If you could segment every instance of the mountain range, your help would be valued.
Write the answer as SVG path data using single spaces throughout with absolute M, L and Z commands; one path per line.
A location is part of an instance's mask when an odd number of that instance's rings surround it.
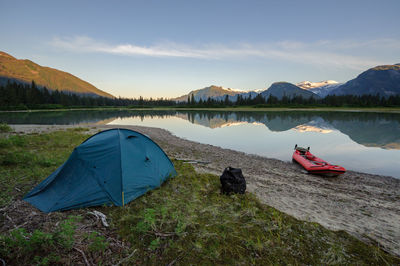
M 363 72 L 355 78 L 345 83 L 340 83 L 333 80 L 329 80 L 318 82 L 305 81 L 295 84 L 284 82 L 274 82 L 268 89 L 262 90 L 242 91 L 229 88 L 229 89 L 214 85 L 193 91 L 185 95 L 172 99 L 178 101 L 187 101 L 188 97 L 192 95 L 196 101 L 202 100 L 206 100 L 210 97 L 216 100 L 223 100 L 227 94 L 230 101 L 236 101 L 239 94 L 244 98 L 253 98 L 260 94 L 267 99 L 271 94 L 281 100 L 284 95 L 290 98 L 297 96 L 301 96 L 304 98 L 314 97 L 316 99 L 325 97 L 328 95 L 374 95 L 378 94 L 384 97 L 389 97 L 393 95 L 400 95 L 400 63 L 393 65 L 384 65 L 375 67 Z
M 224 100 L 227 95 L 230 101 L 236 101 L 239 95 L 243 98 L 253 98 L 260 94 L 268 100 L 269 95 L 271 94 L 279 99 L 281 99 L 284 95 L 288 97 L 299 96 L 303 96 L 303 98 L 310 98 L 312 95 L 315 99 L 320 97 L 316 94 L 302 89 L 293 84 L 286 82 L 277 82 L 273 84 L 267 89 L 263 90 L 245 91 L 228 88 L 223 87 L 214 85 L 200 89 L 192 91 L 182 96 L 172 99 L 173 100 L 180 102 L 186 101 L 193 96 L 196 102 L 200 100 L 204 101 L 210 98 L 217 100 Z
M 0 85 L 5 85 L 8 81 L 20 83 L 29 84 L 34 80 L 38 87 L 45 87 L 50 90 L 57 90 L 65 92 L 91 96 L 99 96 L 111 98 L 115 98 L 114 96 L 97 88 L 91 84 L 69 73 L 58 70 L 53 68 L 41 66 L 29 60 L 19 60 L 8 54 L 0 51 Z
M 243 98 L 253 98 L 260 95 L 267 99 L 271 94 L 281 100 L 283 96 L 290 98 L 297 96 L 305 98 L 323 98 L 329 95 L 379 95 L 385 97 L 389 97 L 393 95 L 400 95 L 400 64 L 393 65 L 385 65 L 374 67 L 363 72 L 355 78 L 343 84 L 332 80 L 317 82 L 304 81 L 296 84 L 285 82 L 276 82 L 266 89 L 245 91 L 213 85 L 204 88 L 191 91 L 189 93 L 173 99 L 171 99 L 180 102 L 184 102 L 193 96 L 196 102 L 200 100 L 204 101 L 210 98 L 217 100 L 224 100 L 227 96 L 230 101 L 236 101 L 239 95 Z M 52 68 L 41 66 L 27 59 L 23 60 L 17 59 L 6 53 L 0 51 L 0 85 L 5 85 L 8 81 L 27 84 L 35 81 L 36 85 L 41 88 L 45 87 L 51 90 L 56 90 L 83 95 L 108 97 L 109 98 L 115 98 L 114 96 L 104 91 L 100 90 L 91 84 L 69 73 Z

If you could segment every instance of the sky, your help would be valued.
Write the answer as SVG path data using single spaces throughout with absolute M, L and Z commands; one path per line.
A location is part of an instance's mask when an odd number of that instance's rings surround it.
M 253 90 L 267 88 L 274 82 L 281 81 L 296 83 L 306 80 L 316 82 L 324 80 L 348 81 L 367 69 L 378 65 L 400 63 L 400 1 L 339 0 L 297 1 L 253 1 L 225 0 L 177 1 L 120 1 L 40 1 L 0 0 L 0 50 L 20 59 L 29 59 L 43 66 L 47 66 L 68 72 L 115 96 L 128 97 L 158 97 L 171 98 L 185 94 L 192 90 L 214 85 L 244 90 Z

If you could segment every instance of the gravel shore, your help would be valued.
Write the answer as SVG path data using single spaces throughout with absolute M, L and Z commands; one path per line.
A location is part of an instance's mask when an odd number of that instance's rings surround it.
M 194 161 L 195 168 L 199 171 L 208 172 L 220 175 L 225 167 L 229 166 L 242 168 L 248 184 L 248 190 L 256 195 L 263 202 L 279 210 L 289 214 L 301 220 L 316 222 L 332 230 L 344 230 L 364 241 L 377 242 L 381 247 L 389 252 L 400 256 L 400 179 L 357 172 L 349 171 L 340 177 L 330 178 L 307 174 L 299 165 L 274 159 L 253 155 L 187 140 L 175 136 L 163 129 L 137 126 L 120 126 L 146 134 L 162 147 L 167 154 L 172 158 Z M 74 126 L 29 125 L 11 125 L 15 132 L 26 133 L 34 133 L 45 132 L 73 127 Z M 105 125 L 90 125 L 89 135 L 104 129 L 118 127 Z

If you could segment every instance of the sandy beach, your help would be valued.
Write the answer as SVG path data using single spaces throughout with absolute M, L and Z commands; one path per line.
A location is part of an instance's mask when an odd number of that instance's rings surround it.
M 226 149 L 215 146 L 199 143 L 180 138 L 163 129 L 137 126 L 120 126 L 122 127 L 132 129 L 147 135 L 160 145 L 171 158 L 181 159 L 192 161 L 196 170 L 220 175 L 225 167 L 229 166 L 242 168 L 243 173 L 246 178 L 248 191 L 254 193 L 263 202 L 279 210 L 289 214 L 301 220 L 316 222 L 332 230 L 344 230 L 364 241 L 377 243 L 385 250 L 400 257 L 400 179 L 382 176 L 350 171 L 339 177 L 329 178 L 308 174 L 297 164 Z M 10 125 L 16 133 L 38 133 L 69 128 L 74 126 L 30 125 Z M 90 125 L 88 134 L 92 134 L 104 129 L 118 127 L 105 125 Z

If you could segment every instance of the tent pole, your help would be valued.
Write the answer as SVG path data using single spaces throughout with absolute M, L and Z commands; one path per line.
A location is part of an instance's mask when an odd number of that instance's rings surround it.
M 124 192 L 122 190 L 122 206 L 124 206 Z

